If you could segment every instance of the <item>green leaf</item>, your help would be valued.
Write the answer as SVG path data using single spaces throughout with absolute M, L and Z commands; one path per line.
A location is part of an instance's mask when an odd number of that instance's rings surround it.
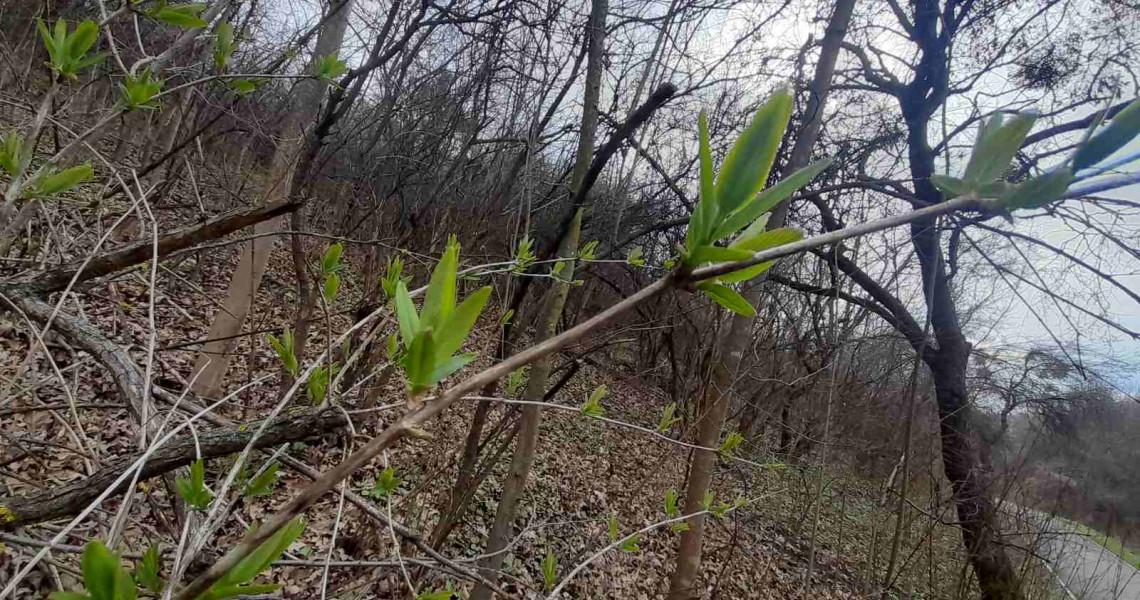
M 604 409 L 600 406 L 600 402 L 608 393 L 608 389 L 606 385 L 601 385 L 595 388 L 585 403 L 580 408 L 581 414 L 591 417 L 600 417 L 604 415 Z
M 233 25 L 226 21 L 222 21 L 218 26 L 216 32 L 214 50 L 215 67 L 220 72 L 224 70 L 228 65 L 233 54 L 236 48 Z
M 279 468 L 279 464 L 274 462 L 251 482 L 245 490 L 244 496 L 249 497 L 262 497 L 272 495 L 272 489 L 276 481 L 276 474 Z
M 399 346 L 397 334 L 390 334 L 387 339 L 387 346 L 386 351 L 387 357 L 390 362 L 393 362 L 397 360 L 399 352 Z
M 380 476 L 376 481 L 372 493 L 373 498 L 377 499 L 381 499 L 390 495 L 396 491 L 404 480 L 396 476 L 396 469 L 393 467 L 388 467 L 381 472 Z
M 951 199 L 956 197 L 968 195 L 977 191 L 976 185 L 957 178 L 936 174 L 932 174 L 930 178 L 931 183 L 940 191 L 942 192 L 946 199 Z
M 456 276 L 458 265 L 459 245 L 455 237 L 451 236 L 441 259 L 435 268 L 428 286 L 420 316 L 423 328 L 434 328 L 440 326 L 449 319 L 455 307 L 456 289 Z
M 450 600 L 456 593 L 452 590 L 443 590 L 427 593 L 422 593 L 417 596 L 415 600 Z
M 714 180 L 715 176 L 712 160 L 706 113 L 701 111 L 698 121 L 700 175 L 700 199 L 690 221 L 686 237 L 686 248 L 691 250 L 708 243 L 714 239 L 710 235 L 720 219 L 720 210 L 717 198 L 717 190 Z
M 516 250 L 514 272 L 520 272 L 525 271 L 537 258 L 533 250 L 533 241 L 529 236 L 525 236 L 520 242 Z
M 204 510 L 208 507 L 213 498 L 212 494 L 205 486 L 204 481 L 205 469 L 203 460 L 199 459 L 190 465 L 190 478 L 177 477 L 175 482 L 177 491 L 184 502 L 195 509 Z
M 459 306 L 454 309 L 450 317 L 441 327 L 442 332 L 436 340 L 436 360 L 440 361 L 450 356 L 461 348 L 486 305 L 492 291 L 492 287 L 486 286 L 469 295 Z
M 178 5 L 161 5 L 148 13 L 151 18 L 168 24 L 187 29 L 204 28 L 209 24 L 198 16 L 206 9 L 206 3 L 190 3 Z
M 689 531 L 691 528 L 689 524 L 684 522 L 679 522 L 670 524 L 670 529 L 674 532 L 682 532 Z
M 405 372 L 412 386 L 413 394 L 421 393 L 432 385 L 431 377 L 434 371 L 434 338 L 432 329 L 425 329 L 417 333 L 408 347 L 402 361 Z
M 702 282 L 696 287 L 707 296 L 723 307 L 743 316 L 752 317 L 756 316 L 755 309 L 738 293 L 734 290 L 726 286 L 711 282 Z
M 731 262 L 746 260 L 752 257 L 752 252 L 737 249 L 706 245 L 697 247 L 692 253 L 691 260 L 692 264 Z
M 161 567 L 161 561 L 157 545 L 150 545 L 144 553 L 141 562 L 136 566 L 134 579 L 137 583 L 152 593 L 157 594 L 161 592 L 163 588 L 163 582 L 159 575 Z
M 14 129 L 6 134 L 0 144 L 0 168 L 3 168 L 10 176 L 14 177 L 22 171 L 23 143 L 22 136 L 18 130 Z
M 803 232 L 793 228 L 781 228 L 764 232 L 751 238 L 737 240 L 730 244 L 731 248 L 747 250 L 753 253 L 794 242 L 803 238 Z M 750 280 L 758 276 L 773 266 L 776 261 L 769 261 L 733 272 L 718 278 L 722 283 L 735 283 Z
M 617 540 L 619 536 L 619 532 L 616 514 L 611 513 L 610 517 L 608 521 L 608 529 L 609 539 L 611 543 Z
M 71 35 L 68 41 L 67 50 L 70 57 L 77 61 L 83 57 L 90 49 L 94 45 L 98 38 L 99 28 L 93 21 L 83 21 L 77 25 L 76 29 Z
M 779 90 L 758 110 L 750 125 L 743 133 L 727 156 L 719 174 L 716 191 L 721 214 L 729 214 L 752 199 L 762 188 L 766 181 L 791 114 L 793 99 L 789 90 Z
M 156 109 L 159 105 L 154 98 L 161 92 L 165 81 L 153 79 L 150 71 L 147 67 L 137 76 L 127 75 L 120 86 L 125 106 L 128 110 L 147 109 Z
M 322 293 L 327 303 L 334 300 L 338 294 L 341 282 L 339 275 L 334 272 L 326 275 L 323 284 Z
M 286 372 L 295 376 L 298 371 L 298 363 L 295 355 L 293 334 L 290 328 L 286 328 L 283 333 L 283 339 L 279 340 L 271 334 L 267 336 L 269 341 L 282 362 Z
M 674 489 L 668 489 L 664 497 L 665 512 L 668 517 L 673 518 L 680 516 L 680 512 L 678 506 L 678 501 L 679 497 L 677 493 Z
M 627 254 L 626 263 L 634 266 L 644 266 L 645 262 L 642 249 L 639 247 L 635 247 Z
M 717 452 L 728 457 L 743 443 L 744 439 L 740 433 L 736 432 L 731 432 L 721 444 Z
M 89 595 L 77 592 L 65 591 L 56 591 L 49 594 L 48 599 L 51 600 L 93 600 Z
M 1071 169 L 1066 168 L 1050 172 L 1017 185 L 997 200 L 1002 207 L 1010 210 L 1024 208 L 1036 208 L 1050 203 L 1060 198 L 1066 191 L 1075 178 Z
M 228 86 L 240 95 L 249 94 L 256 90 L 264 81 L 260 79 L 239 78 L 228 80 Z
M 1080 147 L 1073 157 L 1073 169 L 1078 170 L 1093 166 L 1123 147 L 1140 134 L 1140 98 L 1132 102 L 1124 109 L 1115 115 L 1109 124 L 1097 134 Z
M 502 316 L 500 321 L 500 325 L 504 327 L 511 323 L 515 313 L 514 309 L 508 309 Z
M 471 352 L 453 356 L 436 363 L 432 371 L 429 384 L 433 385 L 461 369 L 468 364 L 477 358 L 478 354 Z
M 339 241 L 329 246 L 322 257 L 321 264 L 322 273 L 327 274 L 337 273 L 342 267 L 341 262 L 341 258 L 343 250 L 343 246 Z
M 673 402 L 664 408 L 664 413 L 656 428 L 659 433 L 663 433 L 673 426 L 672 425 L 681 420 L 681 417 L 674 417 L 677 407 L 677 403 Z
M 579 258 L 586 261 L 594 260 L 595 256 L 595 252 L 599 242 L 596 240 L 585 243 L 579 250 Z
M 638 544 L 640 538 L 640 534 L 636 534 L 627 539 L 619 546 L 620 550 L 631 553 L 637 553 L 641 550 Z
M 397 316 L 402 340 L 406 348 L 410 346 L 416 335 L 420 330 L 420 320 L 405 283 L 401 281 L 397 283 L 395 301 Z
M 549 593 L 553 588 L 556 581 L 559 566 L 557 557 L 548 549 L 545 558 L 542 560 L 541 565 L 546 591 Z
M 715 497 L 715 493 L 711 490 L 706 490 L 705 494 L 702 500 L 698 503 L 700 507 L 704 510 L 710 510 L 713 504 Z
M 305 521 L 298 517 L 283 527 L 224 575 L 212 586 L 210 590 L 220 590 L 252 581 L 259 574 L 269 568 L 305 530 Z
M 1010 163 L 1037 119 L 1037 115 L 1025 113 L 1016 115 L 1006 123 L 1002 124 L 1002 117 L 998 112 L 980 130 L 978 139 L 963 176 L 964 180 L 976 183 L 987 183 L 1000 177 Z
M 389 258 L 387 265 L 386 275 L 382 280 L 382 287 L 385 295 L 388 299 L 394 297 L 398 283 L 402 281 L 406 284 L 411 281 L 411 277 L 405 278 L 402 275 L 404 265 L 404 261 L 398 256 Z
M 733 213 L 728 215 L 712 235 L 710 241 L 718 240 L 728 236 L 755 222 L 759 218 L 770 211 L 781 202 L 808 184 L 820 173 L 828 168 L 834 162 L 830 157 L 815 162 L 785 178 L 773 186 L 762 191 L 751 201 L 746 203 Z
M 34 195 L 40 197 L 49 197 L 69 190 L 76 185 L 93 177 L 93 170 L 90 164 L 85 163 L 44 177 L 35 185 Z
M 117 573 L 121 567 L 119 558 L 112 553 L 101 541 L 95 540 L 87 544 L 81 559 L 81 564 L 85 587 L 94 600 L 117 600 L 119 596 L 117 590 L 119 583 Z M 134 589 L 133 582 L 130 587 Z
M 348 70 L 347 64 L 339 59 L 337 53 L 334 53 L 323 57 L 317 61 L 314 70 L 315 76 L 322 81 L 331 83 L 345 74 Z

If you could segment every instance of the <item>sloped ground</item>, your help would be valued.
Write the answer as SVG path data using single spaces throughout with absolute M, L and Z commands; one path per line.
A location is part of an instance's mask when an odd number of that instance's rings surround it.
M 560 559 L 560 576 L 609 543 L 607 521 L 614 514 L 624 534 L 664 519 L 663 498 L 666 490 L 683 486 L 688 450 L 641 434 L 560 411 L 545 411 L 536 461 L 518 519 L 518 536 L 505 556 L 506 588 L 528 598 L 542 596 L 541 558 L 549 551 Z M 755 502 L 708 527 L 703 568 L 706 597 L 791 598 L 799 594 L 808 568 L 811 531 L 810 507 L 817 469 L 760 470 L 724 462 L 716 481 L 718 499 L 746 498 Z M 0 454 L 4 495 L 23 494 L 78 479 L 105 459 L 134 451 L 137 425 L 122 406 L 109 377 L 88 357 L 49 337 L 50 353 L 80 408 L 76 411 L 0 412 L 5 438 Z M 155 376 L 163 386 L 180 387 L 194 364 L 196 347 L 183 344 L 204 337 L 236 263 L 237 245 L 203 253 L 200 266 L 190 260 L 159 272 L 155 309 L 158 331 Z M 828 473 L 809 598 L 860 598 L 868 543 L 876 526 L 883 540 L 884 512 L 874 507 L 875 485 L 835 470 Z M 404 442 L 386 457 L 404 480 L 392 509 L 395 517 L 416 530 L 430 532 L 451 487 L 473 406 L 463 404 L 429 426 L 436 440 Z M 678 536 L 664 528 L 641 538 L 639 553 L 616 551 L 596 560 L 568 587 L 567 598 L 653 598 L 665 593 Z M 351 564 L 396 557 L 390 534 L 377 528 L 346 504 L 331 559 L 348 563 L 330 570 L 329 598 L 394 598 L 400 571 Z M 145 365 L 149 297 L 145 269 L 134 269 L 65 303 L 68 312 L 80 311 Z M 577 406 L 597 384 L 610 385 L 611 396 L 602 402 L 608 417 L 653 428 L 668 398 L 660 391 L 586 365 L 553 401 Z M 286 557 L 311 564 L 275 568 L 270 575 L 290 598 L 316 597 L 337 517 L 338 497 L 332 493 L 308 513 L 309 527 Z M 138 489 L 122 552 L 140 552 L 153 542 L 172 548 L 169 493 L 154 480 Z M 279 242 L 248 327 L 254 331 L 279 327 L 292 322 L 295 289 L 288 254 Z M 450 557 L 474 558 L 484 547 L 510 451 L 476 496 L 473 507 L 444 550 Z M 287 449 L 294 456 L 323 471 L 341 459 L 347 443 L 358 445 L 398 415 L 398 409 L 354 416 L 356 439 L 335 435 Z M 245 501 L 214 547 L 225 551 L 249 526 L 285 502 L 308 481 L 284 470 L 273 497 Z M 14 407 L 69 402 L 45 355 L 40 352 L 17 387 Z M 951 589 L 960 568 L 954 531 L 941 527 L 930 545 L 930 571 L 913 569 L 904 575 Z M 262 333 L 237 343 L 229 380 L 234 385 L 280 370 Z M 33 340 L 19 315 L 0 315 L 0 380 L 8 382 L 24 360 Z M 250 420 L 266 413 L 276 398 L 275 382 L 244 393 L 218 412 L 229 419 Z M 26 580 L 17 597 L 43 597 L 58 573 L 68 586 L 78 557 L 58 551 L 51 565 Z M 342 297 L 331 309 L 333 332 L 346 328 L 361 287 L 350 266 L 363 263 L 356 247 L 349 245 Z M 10 543 L 0 550 L 0 581 L 6 581 L 25 561 L 31 549 Z M 493 306 L 472 347 L 484 357 L 465 372 L 486 364 L 498 318 Z M 367 496 L 384 462 L 379 458 L 353 476 L 350 489 Z M 75 211 L 89 221 L 66 220 L 76 239 L 91 239 L 90 221 L 100 216 Z M 230 466 L 224 458 L 210 463 L 206 482 L 213 486 Z M 322 316 L 314 324 L 309 356 L 326 343 Z M 106 529 L 86 524 L 68 542 L 78 545 Z M 108 525 L 120 503 L 108 500 L 93 521 Z M 393 379 L 379 403 L 399 402 L 402 385 Z M 168 230 L 184 217 L 160 211 L 160 230 Z M 74 244 L 55 260 L 74 258 L 93 244 Z M 20 531 L 20 535 L 46 538 L 55 527 L 47 526 Z M 445 579 L 425 579 L 421 591 L 444 588 Z M 920 541 L 927 531 L 917 522 L 907 534 Z

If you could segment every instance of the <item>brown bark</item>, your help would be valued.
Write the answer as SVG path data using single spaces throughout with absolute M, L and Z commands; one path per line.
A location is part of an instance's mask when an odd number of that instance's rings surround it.
M 711 384 L 706 387 L 702 407 L 706 407 L 704 414 L 698 414 L 698 445 L 708 447 L 719 446 L 720 431 L 728 411 L 735 377 L 751 337 L 753 319 L 735 314 L 718 344 Z M 822 110 L 829 92 L 837 55 L 853 10 L 854 0 L 842 0 L 837 3 L 823 39 L 821 53 L 809 91 L 805 125 L 797 137 L 791 156 L 783 172 L 792 173 L 808 164 L 811 152 L 822 125 Z M 670 581 L 668 600 L 683 600 L 701 596 L 698 580 L 701 559 L 704 519 L 703 515 L 688 519 L 690 529 L 682 533 L 677 558 L 677 564 Z M 712 451 L 699 450 L 693 453 L 686 490 L 684 510 L 687 514 L 697 512 L 711 483 L 718 455 Z M 783 226 L 787 212 L 787 203 L 783 202 L 772 211 L 768 227 L 773 229 Z M 745 298 L 755 306 L 760 299 L 760 281 L 745 292 Z

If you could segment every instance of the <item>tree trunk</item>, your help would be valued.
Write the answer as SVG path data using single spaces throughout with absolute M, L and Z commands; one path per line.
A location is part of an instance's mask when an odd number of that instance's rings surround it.
M 734 315 L 727 329 L 719 341 L 711 384 L 706 387 L 703 405 L 707 412 L 698 415 L 698 437 L 695 443 L 707 447 L 719 446 L 720 431 L 731 402 L 731 389 L 742 358 L 750 340 L 753 320 L 741 315 Z M 804 112 L 806 121 L 794 145 L 791 156 L 782 173 L 789 174 L 807 165 L 822 124 L 822 111 L 829 93 L 836 60 L 854 5 L 854 0 L 839 0 L 822 41 L 821 53 L 812 82 L 808 90 L 808 102 Z M 685 600 L 701 596 L 698 580 L 701 557 L 704 515 L 688 519 L 689 529 L 681 534 L 676 567 L 671 577 L 668 600 Z M 717 459 L 715 451 L 696 450 L 693 454 L 686 491 L 684 509 L 686 513 L 698 512 L 711 482 Z M 774 229 L 783 226 L 787 212 L 787 203 L 783 202 L 773 210 L 767 227 Z M 755 306 L 760 300 L 761 279 L 745 292 L 745 298 Z
M 503 556 L 501 551 L 510 540 L 517 508 L 532 465 L 537 444 L 540 410 L 538 406 L 524 406 L 512 462 L 497 510 L 495 522 L 488 538 L 486 553 L 491 554 L 480 565 L 485 572 L 493 573 L 501 567 Z M 598 122 L 608 0 L 593 0 L 588 26 L 589 46 L 581 129 L 571 182 L 571 199 L 576 198 L 584 185 L 593 156 Z M 554 336 L 567 298 L 574 271 L 573 261 L 566 261 L 557 276 L 560 280 L 551 289 L 538 326 L 535 344 L 540 343 Z M 532 402 L 544 400 L 553 357 L 549 356 L 532 363 L 524 397 Z M 560 244 L 557 257 L 569 259 L 576 256 L 583 212 L 579 208 Z M 484 584 L 479 584 L 472 593 L 471 600 L 489 600 L 492 591 Z
M 255 228 L 254 235 L 261 235 L 245 246 L 230 283 L 224 303 L 225 309 L 217 314 L 207 338 L 217 340 L 206 344 L 200 354 L 194 372 L 199 374 L 193 389 L 199 396 L 216 397 L 222 390 L 231 351 L 246 319 L 266 268 L 276 237 L 269 235 L 280 227 L 277 221 L 259 223 Z M 281 131 L 281 141 L 276 150 L 262 190 L 262 203 L 271 203 L 290 197 L 294 183 L 293 171 L 300 155 L 305 149 L 306 129 L 316 118 L 327 83 L 314 79 L 306 79 L 297 84 L 290 110 Z M 344 35 L 353 0 L 346 0 L 331 9 L 338 12 L 325 23 L 320 33 L 310 65 L 315 65 L 319 59 L 339 51 Z
M 505 480 L 493 527 L 489 535 L 485 553 L 490 554 L 480 565 L 485 572 L 492 574 L 501 568 L 503 553 L 499 552 L 506 547 L 512 536 L 514 519 L 534 458 L 537 444 L 541 407 L 528 405 L 523 407 L 520 427 L 509 472 Z M 567 298 L 573 274 L 573 261 L 567 261 L 558 276 L 566 280 L 555 284 L 550 290 L 534 343 L 540 343 L 554 336 Z M 552 367 L 553 356 L 547 356 L 531 364 L 524 398 L 529 401 L 542 401 L 546 394 L 546 387 Z M 558 254 L 559 258 L 572 258 L 577 251 L 581 220 L 581 210 L 575 218 L 570 234 L 566 236 Z M 478 584 L 472 593 L 471 600 L 488 600 L 491 596 L 491 590 L 483 584 Z

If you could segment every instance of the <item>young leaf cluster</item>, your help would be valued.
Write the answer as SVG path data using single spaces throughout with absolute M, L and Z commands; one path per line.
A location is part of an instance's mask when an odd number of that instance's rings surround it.
M 177 491 L 182 500 L 192 508 L 203 511 L 207 509 L 213 498 L 213 494 L 206 488 L 204 480 L 205 476 L 205 467 L 203 459 L 199 459 L 190 465 L 190 477 L 177 477 L 175 482 Z
M 664 408 L 663 415 L 657 426 L 657 430 L 659 433 L 663 433 L 667 431 L 676 423 L 682 420 L 681 417 L 675 416 L 677 406 L 676 401 L 668 405 Z
M 421 311 L 417 311 L 404 282 L 397 282 L 395 302 L 400 335 L 404 350 L 400 362 L 408 382 L 410 398 L 416 402 L 441 380 L 460 369 L 475 358 L 475 353 L 455 354 L 462 346 L 490 297 L 491 286 L 483 287 L 467 297 L 462 303 L 457 304 L 456 274 L 458 269 L 460 248 L 456 238 L 452 236 L 439 263 L 433 272 Z
M 605 411 L 600 405 L 600 401 L 608 395 L 608 388 L 604 385 L 600 385 L 595 388 L 586 401 L 580 408 L 580 412 L 585 416 L 592 417 L 599 417 L 603 416 Z
M 731 456 L 736 449 L 743 443 L 744 439 L 742 435 L 738 432 L 731 432 L 722 442 L 718 450 L 719 454 L 726 456 Z
M 134 579 L 137 584 L 153 594 L 159 594 L 165 585 L 160 576 L 161 564 L 158 547 L 154 545 L 150 545 L 144 553 L 140 562 L 136 567 L 134 575 Z
M 336 376 L 340 369 L 339 363 L 331 363 L 333 364 L 318 367 L 314 369 L 307 383 L 306 394 L 311 403 L 315 405 L 323 402 L 327 394 L 328 386 L 330 382 Z
M 224 72 L 227 66 L 228 66 L 237 47 L 237 43 L 235 39 L 235 34 L 233 26 L 228 21 L 222 21 L 218 26 L 215 34 L 214 55 L 215 67 L 219 73 Z
M 784 228 L 766 231 L 767 213 L 829 166 L 830 159 L 818 161 L 798 171 L 772 187 L 764 189 L 792 110 L 793 99 L 790 91 L 782 90 L 775 93 L 757 112 L 752 121 L 725 158 L 718 176 L 714 172 L 706 113 L 702 112 L 699 117 L 700 200 L 690 221 L 683 250 L 682 264 L 689 269 L 705 264 L 746 260 L 759 251 L 801 239 L 802 231 Z M 739 314 L 754 316 L 756 311 L 733 289 L 724 284 L 746 281 L 758 276 L 775 264 L 769 261 L 699 284 L 698 289 L 720 305 Z M 718 241 L 734 235 L 727 246 L 717 245 Z
M 21 134 L 16 130 L 11 130 L 0 142 L 0 166 L 10 177 L 15 177 L 21 173 L 22 169 L 24 154 L 23 140 Z
M 674 489 L 668 489 L 664 497 L 665 512 L 668 517 L 672 519 L 680 517 L 681 513 L 678 504 L 679 497 L 677 493 Z M 682 532 L 690 530 L 689 523 L 679 522 L 671 524 L 671 530 L 675 532 Z
M 381 280 L 381 286 L 386 298 L 393 298 L 396 293 L 397 286 L 402 282 L 405 286 L 411 281 L 411 277 L 402 275 L 405 264 L 403 260 L 398 255 L 390 258 L 387 264 L 386 274 Z
M 159 104 L 155 98 L 162 90 L 164 81 L 153 78 L 149 68 L 144 68 L 137 76 L 129 75 L 125 76 L 123 81 L 120 85 L 120 90 L 124 105 L 128 111 L 132 111 L 141 109 L 152 110 L 159 108 Z
M 283 332 L 281 340 L 271 334 L 267 336 L 268 341 L 270 342 L 282 363 L 284 368 L 287 373 L 293 376 L 297 376 L 299 365 L 295 353 L 295 342 L 292 330 L 287 327 Z
M 524 272 L 532 264 L 537 260 L 533 247 L 534 241 L 528 236 L 521 240 L 516 250 L 514 261 L 513 272 L 518 273 Z
M 98 39 L 99 27 L 92 21 L 85 21 L 78 23 L 74 31 L 69 33 L 66 21 L 62 20 L 57 21 L 51 31 L 42 19 L 37 22 L 38 28 L 49 56 L 48 64 L 54 74 L 74 81 L 81 70 L 102 60 L 103 54 L 86 55 Z
M 272 494 L 274 484 L 276 483 L 276 475 L 279 468 L 279 464 L 275 462 L 252 480 L 244 490 L 244 497 L 264 497 Z
M 516 397 L 519 392 L 522 388 L 527 379 L 527 375 L 528 365 L 524 365 L 509 374 L 504 387 L 507 397 Z
M 401 478 L 396 476 L 396 469 L 393 467 L 388 467 L 383 470 L 375 483 L 372 493 L 373 499 L 381 499 L 390 495 L 396 491 L 403 482 Z
M 544 558 L 541 562 L 541 566 L 546 592 L 550 592 L 553 588 L 556 582 L 559 565 L 557 558 L 549 548 Z
M 347 63 L 339 59 L 337 53 L 333 53 L 318 60 L 314 66 L 314 75 L 323 82 L 328 83 L 333 83 L 348 71 Z
M 326 302 L 332 302 L 338 294 L 341 282 L 339 275 L 340 271 L 343 267 L 341 263 L 341 257 L 343 250 L 343 245 L 338 242 L 328 248 L 322 258 L 320 265 L 320 273 L 323 279 L 322 288 L 322 294 Z

